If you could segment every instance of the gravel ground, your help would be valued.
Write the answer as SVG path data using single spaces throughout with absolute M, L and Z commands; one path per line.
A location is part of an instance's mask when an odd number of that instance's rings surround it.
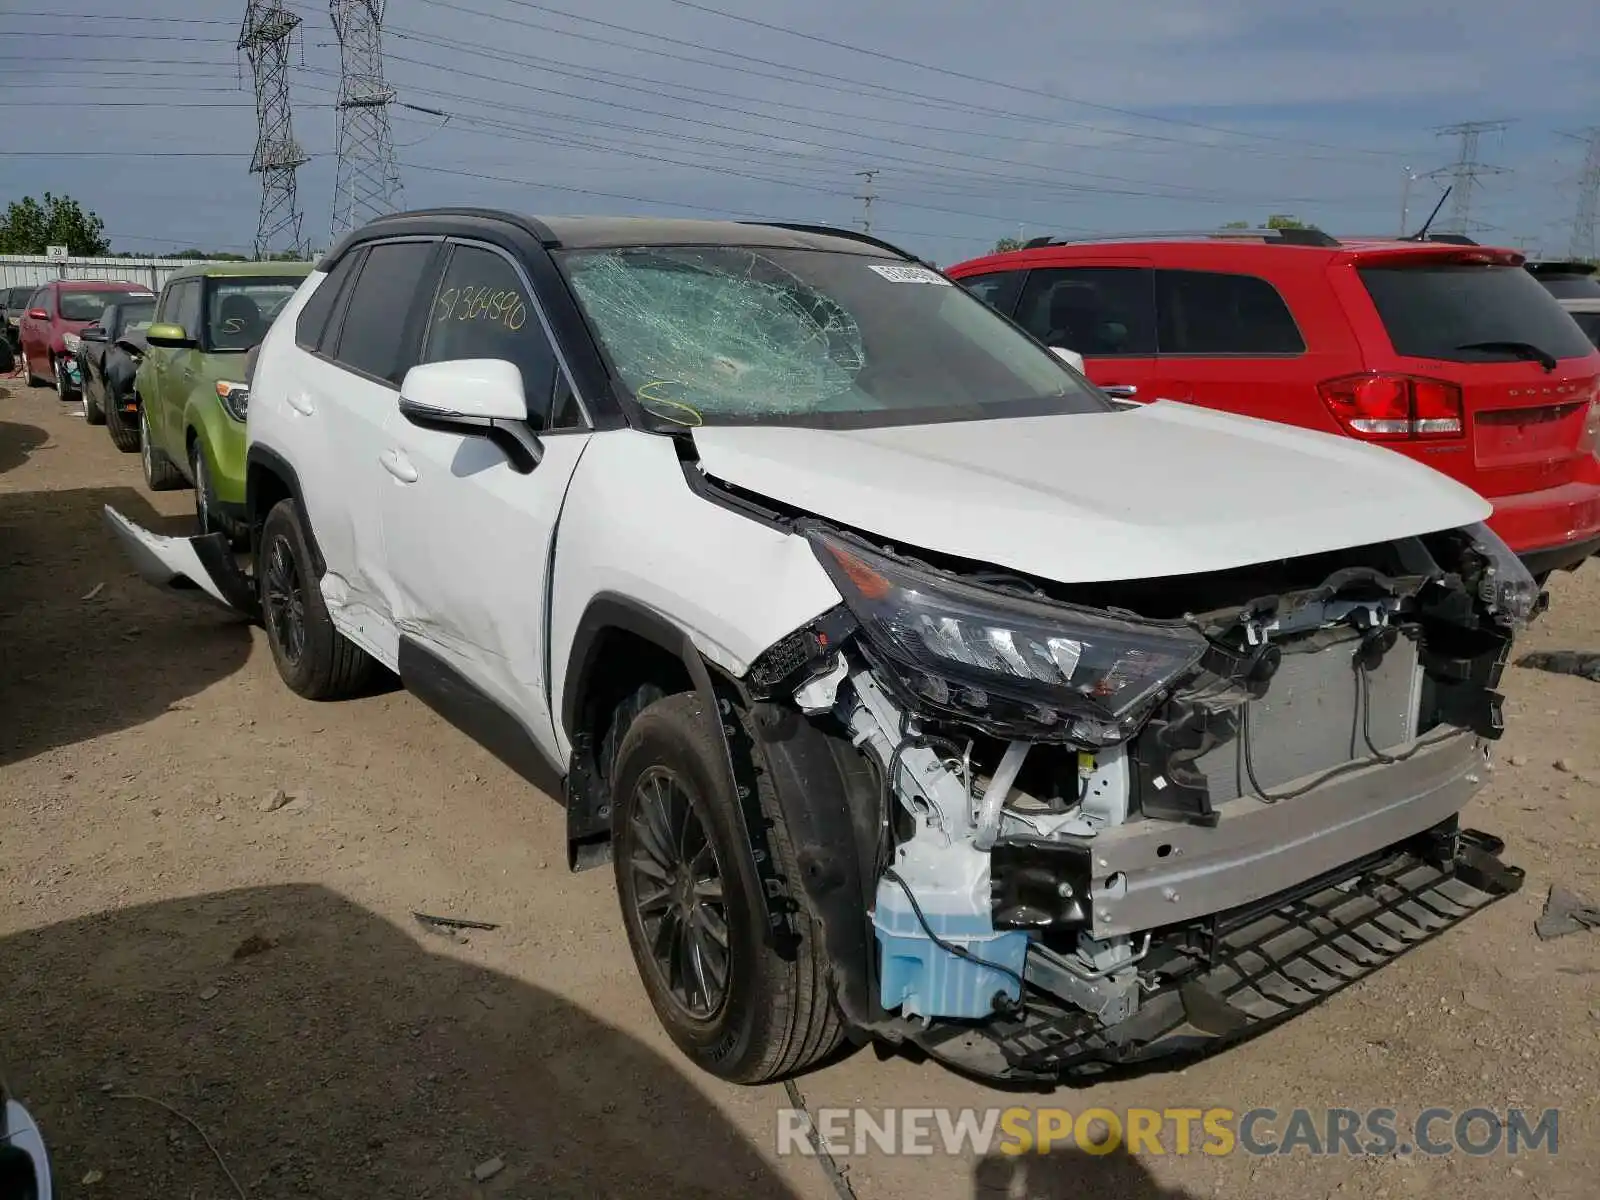
M 50 1139 L 66 1195 L 129 1198 L 507 1196 L 832 1197 L 818 1164 L 774 1153 L 783 1088 L 732 1089 L 691 1071 L 658 1029 L 629 960 L 608 871 L 566 872 L 560 809 L 401 691 L 329 706 L 299 700 L 280 685 L 260 631 L 149 588 L 133 576 L 99 521 L 103 503 L 168 532 L 188 532 L 192 494 L 145 492 L 136 462 L 45 391 L 0 383 L 0 1059 Z M 1360 1159 L 1055 1154 L 1027 1159 L 863 1156 L 846 1164 L 860 1198 L 1085 1197 L 1134 1200 L 1265 1196 L 1310 1200 L 1450 1195 L 1465 1200 L 1593 1197 L 1600 1063 L 1600 931 L 1540 944 L 1531 929 L 1552 881 L 1600 900 L 1600 684 L 1512 668 L 1510 725 L 1494 781 L 1468 813 L 1472 823 L 1502 835 L 1529 878 L 1525 890 L 1279 1030 L 1193 1067 L 1045 1097 L 999 1095 L 932 1066 L 860 1052 L 799 1082 L 811 1105 L 981 1105 L 1309 1107 L 1561 1107 L 1559 1155 Z M 1600 648 L 1600 567 L 1552 581 L 1553 608 L 1518 649 Z M 413 910 L 498 923 L 457 943 L 420 928 Z

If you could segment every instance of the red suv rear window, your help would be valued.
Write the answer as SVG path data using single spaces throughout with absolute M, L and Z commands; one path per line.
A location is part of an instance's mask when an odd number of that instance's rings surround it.
M 1430 262 L 1406 265 L 1361 267 L 1357 271 L 1376 307 L 1397 354 L 1465 362 L 1510 361 L 1530 356 L 1530 347 L 1557 359 L 1585 357 L 1595 348 L 1545 288 L 1521 267 Z

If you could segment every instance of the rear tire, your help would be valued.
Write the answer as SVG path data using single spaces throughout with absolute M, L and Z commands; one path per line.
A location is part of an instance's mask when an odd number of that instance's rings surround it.
M 116 400 L 112 398 L 104 413 L 107 430 L 114 445 L 123 453 L 135 453 L 141 449 L 141 433 L 137 423 L 131 423 L 121 411 Z
M 52 384 L 51 380 L 36 375 L 32 369 L 30 360 L 24 357 L 24 367 L 27 383 L 29 387 L 37 387 L 48 386 Z
M 185 481 L 181 473 L 164 452 L 153 444 L 146 415 L 141 405 L 139 424 L 139 444 L 141 451 L 141 463 L 146 484 L 152 491 L 176 490 L 184 485 Z
M 626 929 L 639 974 L 662 1025 L 682 1051 L 702 1069 L 725 1080 L 752 1085 L 798 1073 L 829 1056 L 844 1038 L 842 1019 L 832 997 L 820 932 L 802 897 L 795 915 L 800 941 L 791 953 L 779 953 L 764 937 L 766 903 L 745 840 L 716 717 L 696 693 L 680 693 L 652 703 L 631 724 L 618 751 L 611 795 L 615 817 L 614 871 Z M 796 881 L 800 874 L 784 821 L 772 797 L 763 795 L 762 804 L 779 875 Z
M 294 500 L 286 499 L 273 506 L 262 528 L 256 568 L 262 614 L 274 662 L 283 681 L 294 693 L 311 700 L 336 700 L 359 694 L 370 686 L 380 664 L 339 632 L 332 623 L 314 570 L 302 517 Z

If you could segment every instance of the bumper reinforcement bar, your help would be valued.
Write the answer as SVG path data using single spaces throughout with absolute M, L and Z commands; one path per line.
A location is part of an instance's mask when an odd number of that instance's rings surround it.
M 1139 1007 L 1132 1017 L 1108 1028 L 1086 1013 L 1030 992 L 1023 1013 L 998 1015 L 981 1024 L 943 1023 L 909 1033 L 910 1042 L 953 1069 L 991 1081 L 1013 1083 L 1084 1083 L 1118 1070 L 1202 1055 L 1261 1032 L 1311 1007 L 1520 888 L 1524 872 L 1500 862 L 1501 840 L 1477 831 L 1441 827 L 1292 890 L 1200 923 L 1157 931 Z

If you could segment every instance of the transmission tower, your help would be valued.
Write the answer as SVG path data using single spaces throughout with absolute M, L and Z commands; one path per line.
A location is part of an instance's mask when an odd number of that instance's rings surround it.
M 1575 260 L 1594 260 L 1597 256 L 1597 226 L 1600 222 L 1600 126 L 1591 126 L 1580 133 L 1563 135 L 1588 143 L 1585 162 L 1578 179 L 1578 202 L 1574 218 L 1569 254 Z
M 1448 175 L 1451 181 L 1450 208 L 1448 216 L 1437 231 L 1465 234 L 1487 226 L 1470 220 L 1472 198 L 1480 177 L 1508 173 L 1507 168 L 1485 164 L 1477 159 L 1481 134 L 1503 131 L 1510 123 L 1505 121 L 1463 122 L 1435 130 L 1438 135 L 1459 138 L 1459 150 L 1456 162 L 1429 173 L 1430 179 Z
M 276 248 L 302 256 L 307 252 L 301 237 L 302 215 L 298 205 L 296 171 L 308 159 L 293 136 L 289 89 L 289 57 L 293 36 L 302 19 L 284 7 L 284 0 L 248 0 L 236 47 L 245 53 L 253 72 L 259 130 L 249 172 L 261 175 L 261 200 L 254 252 L 259 260 Z
M 330 13 L 341 50 L 341 79 L 336 107 L 338 111 L 337 163 L 332 226 L 333 239 L 377 216 L 394 211 L 399 205 L 401 187 L 394 151 L 388 108 L 396 93 L 385 83 L 382 48 L 382 24 L 386 0 L 330 0 Z

